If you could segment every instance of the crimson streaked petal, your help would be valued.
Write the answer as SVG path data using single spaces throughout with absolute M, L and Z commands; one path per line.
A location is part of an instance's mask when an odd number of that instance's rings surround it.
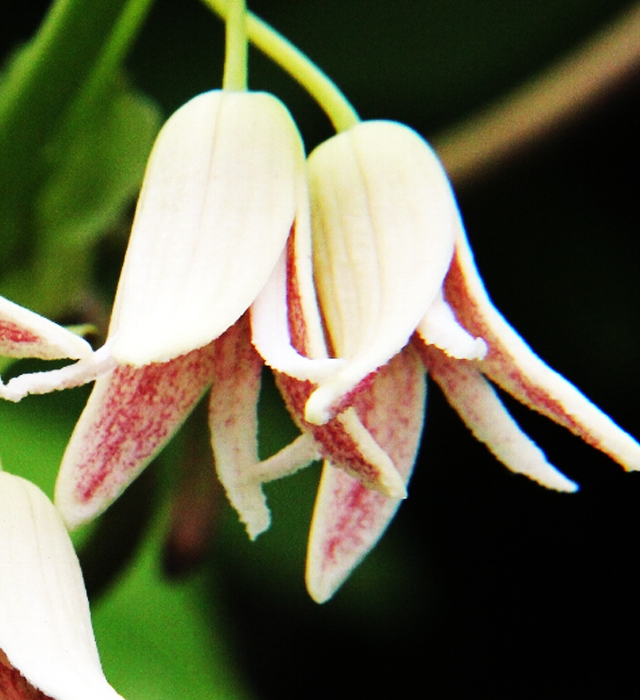
M 182 423 L 212 381 L 214 348 L 211 344 L 165 363 L 151 364 L 141 368 L 121 366 L 97 380 L 88 402 L 77 424 L 63 459 L 56 486 L 56 504 L 69 528 L 75 528 L 90 520 L 108 507 L 165 445 Z
M 483 338 L 490 348 L 487 356 L 480 364 L 480 369 L 494 382 L 521 402 L 567 428 L 593 446 L 608 455 L 628 470 L 640 470 L 640 445 L 591 402 L 574 386 L 540 359 L 506 321 L 491 303 L 477 270 L 461 223 L 459 221 L 456 242 L 456 252 L 445 282 L 445 297 L 453 308 L 459 321 L 472 334 Z
M 89 357 L 92 352 L 91 346 L 83 339 L 70 331 L 39 315 L 0 296 L 0 355 L 15 357 L 31 357 L 43 359 L 55 359 L 64 358 L 79 359 Z
M 308 549 L 306 581 L 310 594 L 318 603 L 329 599 L 349 574 L 379 540 L 399 506 L 400 500 L 366 488 L 362 483 L 341 469 L 336 469 L 328 458 L 325 464 L 315 507 Z M 424 367 L 412 347 L 408 347 L 378 371 L 370 387 L 355 398 L 354 407 L 366 429 L 392 460 L 399 476 L 405 484 L 408 482 L 416 456 L 423 425 L 426 388 Z
M 438 383 L 449 402 L 479 441 L 483 442 L 496 457 L 513 472 L 523 474 L 542 485 L 558 491 L 572 492 L 578 489 L 577 485 L 563 475 L 549 463 L 542 452 L 529 437 L 524 434 L 510 415 L 492 388 L 472 362 L 454 360 L 438 349 L 431 346 L 421 348 L 425 363 L 432 378 Z

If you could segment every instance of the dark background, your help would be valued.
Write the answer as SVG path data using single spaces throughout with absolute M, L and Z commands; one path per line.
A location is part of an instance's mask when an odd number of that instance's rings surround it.
M 318 606 L 307 597 L 303 584 L 304 547 L 317 469 L 268 488 L 275 524 L 257 543 L 248 543 L 233 515 L 227 511 L 209 561 L 221 597 L 237 655 L 259 698 L 387 695 L 453 698 L 479 693 L 496 698 L 638 698 L 636 630 L 640 621 L 638 551 L 640 480 L 554 424 L 506 400 L 524 429 L 543 447 L 551 462 L 582 486 L 577 495 L 556 494 L 508 472 L 473 438 L 434 385 L 430 385 L 425 434 L 409 497 L 377 549 L 329 604 Z M 640 377 L 638 174 L 640 76 L 636 76 L 573 124 L 459 190 L 459 201 L 482 276 L 497 307 L 540 355 L 631 433 L 640 437 L 640 417 L 637 406 Z M 556 59 L 629 3 L 547 0 L 531 4 L 505 0 L 350 1 L 264 0 L 249 5 L 310 54 L 341 86 L 364 118 L 390 118 L 407 123 L 431 137 Z M 194 0 L 158 0 L 128 65 L 132 79 L 170 111 L 196 93 L 220 84 L 223 33 L 219 22 Z M 309 149 L 332 133 L 325 117 L 303 92 L 262 57 L 252 53 L 250 86 L 271 90 L 285 100 L 298 121 Z M 30 36 L 46 3 L 10 1 L 0 11 L 3 50 Z M 265 425 L 284 420 L 282 410 L 265 401 Z

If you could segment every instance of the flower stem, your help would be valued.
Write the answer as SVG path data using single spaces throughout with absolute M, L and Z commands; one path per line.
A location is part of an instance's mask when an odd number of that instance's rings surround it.
M 288 73 L 312 96 L 327 115 L 338 133 L 356 125 L 360 120 L 354 108 L 332 80 L 300 50 L 266 23 L 251 13 L 247 13 L 246 27 L 249 38 L 253 44 Z M 228 17 L 230 6 L 229 0 L 201 0 L 222 18 Z
M 230 0 L 226 17 L 226 36 L 225 61 L 223 79 L 223 89 L 231 91 L 245 91 L 247 87 L 247 60 L 248 56 L 246 4 L 244 0 Z

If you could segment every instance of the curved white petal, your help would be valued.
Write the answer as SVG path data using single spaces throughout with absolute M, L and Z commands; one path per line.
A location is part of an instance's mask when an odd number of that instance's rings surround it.
M 481 337 L 488 343 L 489 351 L 486 358 L 481 361 L 480 368 L 490 379 L 521 402 L 567 428 L 629 470 L 640 470 L 640 444 L 617 425 L 568 381 L 542 361 L 507 322 L 493 305 L 486 292 L 478 272 L 461 222 L 458 217 L 456 227 L 456 251 L 445 284 L 445 297 L 453 308 L 458 319 L 470 333 Z
M 213 91 L 194 98 L 175 113 L 160 131 L 148 164 L 118 290 L 110 333 L 113 355 L 120 363 L 138 366 L 167 361 L 210 342 L 232 325 L 249 307 L 268 278 L 284 246 L 295 218 L 300 179 L 304 178 L 304 155 L 302 142 L 288 111 L 277 99 L 267 94 Z
M 66 530 L 54 506 L 36 486 L 18 477 L 0 471 L 0 646 L 10 663 L 34 686 L 55 700 L 117 700 L 121 698 L 107 682 L 102 671 L 92 630 L 88 603 L 79 564 Z
M 419 337 L 428 345 L 434 345 L 444 351 L 448 356 L 458 359 L 475 360 L 484 359 L 488 350 L 487 345 L 483 339 L 473 337 L 458 323 L 451 308 L 444 299 L 442 292 L 439 292 L 426 314 L 416 329 Z
M 409 128 L 390 122 L 364 122 L 322 144 L 308 158 L 308 171 L 313 233 L 314 272 L 320 305 L 335 356 L 347 359 L 349 364 L 328 381 L 322 383 L 307 405 L 306 418 L 311 423 L 322 424 L 331 418 L 333 406 L 370 373 L 387 362 L 405 346 L 441 287 L 453 253 L 456 205 L 445 173 L 437 158 L 425 141 Z
M 290 338 L 287 299 L 287 251 L 285 250 L 282 254 L 268 281 L 252 305 L 251 314 L 252 341 L 267 365 L 273 369 L 300 380 L 308 380 L 316 383 L 325 380 L 346 364 L 346 360 L 328 358 L 324 357 L 313 359 L 300 354 L 293 346 Z
M 544 454 L 527 435 L 523 433 L 508 412 L 492 388 L 473 363 L 453 360 L 433 346 L 424 351 L 425 362 L 431 376 L 440 386 L 449 402 L 455 409 L 477 439 L 484 443 L 499 460 L 513 472 L 523 474 L 542 485 L 558 491 L 573 492 L 577 490 L 577 485 L 562 474 L 548 462 Z
M 31 357 L 43 359 L 54 359 L 63 358 L 80 359 L 90 356 L 92 352 L 91 347 L 86 341 L 70 331 L 43 317 L 0 296 L 0 355 L 15 357 Z
M 55 370 L 23 374 L 10 380 L 5 387 L 0 387 L 1 397 L 12 401 L 19 401 L 27 395 L 48 393 L 52 391 L 71 388 L 83 385 L 116 368 L 116 363 L 110 353 L 109 343 L 87 357 L 74 364 Z

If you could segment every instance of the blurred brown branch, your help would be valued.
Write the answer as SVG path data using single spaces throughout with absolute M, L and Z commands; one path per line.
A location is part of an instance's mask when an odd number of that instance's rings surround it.
M 640 4 L 634 6 L 576 50 L 538 76 L 497 102 L 434 138 L 432 142 L 453 181 L 460 184 L 484 174 L 510 157 L 571 122 L 608 95 L 636 72 L 640 66 Z

